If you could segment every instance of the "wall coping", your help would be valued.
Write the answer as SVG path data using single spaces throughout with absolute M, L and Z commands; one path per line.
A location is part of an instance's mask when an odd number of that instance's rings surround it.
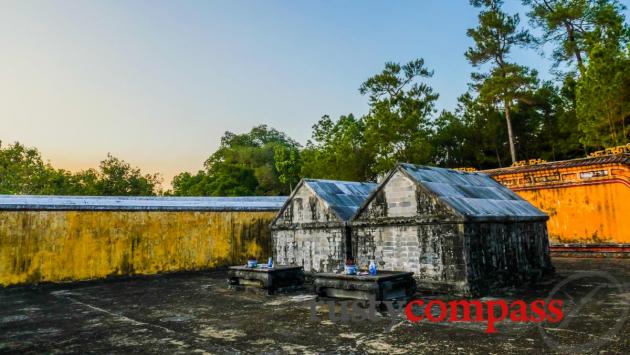
M 286 196 L 254 196 L 232 197 L 193 197 L 117 196 L 75 196 L 43 195 L 39 196 L 33 195 L 0 195 L 0 211 L 27 210 L 39 211 L 43 210 L 66 211 L 278 211 L 286 200 Z

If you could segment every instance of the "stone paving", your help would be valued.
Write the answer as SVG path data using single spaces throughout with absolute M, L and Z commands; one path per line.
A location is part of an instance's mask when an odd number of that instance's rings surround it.
M 565 301 L 566 323 L 552 325 L 503 321 L 497 324 L 497 333 L 487 335 L 485 323 L 411 323 L 401 314 L 378 313 L 376 321 L 331 322 L 324 308 L 320 308 L 315 321 L 311 319 L 311 306 L 316 297 L 307 291 L 269 296 L 259 292 L 236 292 L 228 289 L 225 270 L 187 274 L 178 274 L 69 284 L 0 288 L 0 353 L 149 353 L 280 354 L 327 353 L 350 354 L 377 353 L 399 354 L 408 353 L 570 353 L 591 352 L 619 354 L 630 354 L 630 321 L 626 322 L 630 298 L 630 259 L 581 259 L 555 258 L 556 274 L 540 283 L 517 290 L 506 291 L 486 298 L 523 299 L 529 302 L 550 295 Z M 415 295 L 421 299 L 449 299 L 443 295 Z

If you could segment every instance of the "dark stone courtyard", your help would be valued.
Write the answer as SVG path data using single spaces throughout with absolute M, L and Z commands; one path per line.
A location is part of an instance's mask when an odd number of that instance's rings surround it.
M 68 284 L 0 288 L 0 353 L 206 353 L 222 354 L 255 353 L 274 354 L 333 353 L 346 354 L 379 353 L 397 354 L 410 353 L 599 353 L 630 354 L 630 324 L 627 320 L 630 303 L 630 259 L 586 259 L 554 258 L 556 273 L 552 277 L 523 289 L 507 291 L 484 298 L 522 299 L 528 302 L 549 297 L 564 300 L 565 321 L 557 324 L 521 323 L 505 320 L 497 324 L 497 333 L 487 335 L 485 323 L 451 323 L 409 322 L 403 313 L 393 317 L 385 313 L 379 314 L 377 322 L 357 321 L 334 323 L 329 320 L 324 308 L 320 310 L 316 321 L 310 319 L 310 305 L 316 299 L 308 291 L 268 296 L 260 292 L 228 290 L 226 270 L 189 274 L 181 274 Z M 415 298 L 426 299 L 438 298 L 447 300 L 446 296 L 417 294 Z

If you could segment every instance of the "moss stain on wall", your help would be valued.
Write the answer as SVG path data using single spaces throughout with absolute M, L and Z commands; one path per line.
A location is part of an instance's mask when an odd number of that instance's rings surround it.
M 143 275 L 186 270 L 199 270 L 245 262 L 250 255 L 263 259 L 271 255 L 269 223 L 277 215 L 275 211 L 261 212 L 129 211 L 0 211 L 0 282 L 2 286 L 47 281 L 73 281 L 127 275 Z

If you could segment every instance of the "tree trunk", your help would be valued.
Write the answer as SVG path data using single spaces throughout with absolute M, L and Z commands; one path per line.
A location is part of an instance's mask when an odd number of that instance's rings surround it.
M 611 139 L 614 145 L 616 146 L 618 143 L 615 125 L 610 113 L 608 114 L 607 114 L 610 131 Z
M 498 144 L 495 143 L 495 150 L 497 161 L 499 165 L 500 168 L 502 168 L 502 164 L 500 154 L 499 156 Z
M 510 115 L 510 107 L 509 102 L 507 99 L 504 103 L 504 109 L 507 126 L 508 132 L 509 145 L 512 162 L 513 163 L 515 163 L 517 158 L 516 157 L 516 152 L 514 142 L 514 137 L 513 133 L 511 120 Z
M 575 29 L 574 29 L 572 24 L 568 22 L 565 22 L 565 26 L 567 33 L 569 42 L 572 42 L 574 55 L 576 59 L 579 72 L 582 74 L 584 69 L 583 60 L 581 54 L 580 49 L 575 38 Z

